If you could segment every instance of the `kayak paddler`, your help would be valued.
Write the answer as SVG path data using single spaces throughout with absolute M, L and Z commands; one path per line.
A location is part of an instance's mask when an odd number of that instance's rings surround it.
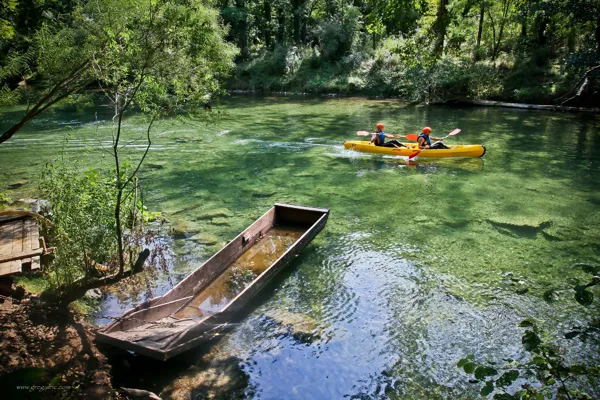
M 377 146 L 384 147 L 395 147 L 393 148 L 408 147 L 396 140 L 392 140 L 386 143 L 385 138 L 395 139 L 400 136 L 387 134 L 383 130 L 385 126 L 381 123 L 376 124 L 376 132 L 372 133 L 371 143 L 373 143 Z
M 429 127 L 424 127 L 421 134 L 417 138 L 419 149 L 449 149 L 442 141 L 441 143 L 442 138 L 429 137 L 432 129 Z M 432 145 L 431 141 L 432 139 L 437 142 Z

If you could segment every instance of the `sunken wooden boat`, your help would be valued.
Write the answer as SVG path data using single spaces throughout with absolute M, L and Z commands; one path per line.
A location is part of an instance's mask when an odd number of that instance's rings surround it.
M 126 312 L 112 323 L 99 331 L 96 336 L 96 340 L 157 359 L 165 360 L 208 341 L 226 328 L 228 322 L 237 313 L 278 273 L 322 230 L 328 220 L 329 210 L 278 203 L 213 256 L 168 292 Z

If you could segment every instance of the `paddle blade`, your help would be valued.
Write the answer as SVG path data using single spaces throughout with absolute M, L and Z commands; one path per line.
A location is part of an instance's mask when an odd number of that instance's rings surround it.
M 418 138 L 418 134 L 407 134 L 405 137 L 407 140 L 416 141 Z
M 410 155 L 409 155 L 408 159 L 411 160 L 417 156 L 419 155 L 422 150 L 419 150 L 414 153 Z
M 371 133 L 367 131 L 357 131 L 357 135 L 360 136 L 371 136 Z
M 459 133 L 460 131 L 461 133 L 461 129 L 458 129 L 458 128 L 454 130 L 447 135 L 449 136 L 453 136 Z

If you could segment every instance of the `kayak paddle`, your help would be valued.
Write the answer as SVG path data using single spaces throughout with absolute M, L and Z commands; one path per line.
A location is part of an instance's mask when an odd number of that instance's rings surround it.
M 416 141 L 418 137 L 418 134 L 408 134 L 404 136 L 407 140 Z M 366 131 L 357 131 L 357 135 L 360 136 L 371 136 L 373 133 Z M 394 136 L 398 137 L 400 136 L 396 135 Z
M 432 145 L 430 147 L 438 143 L 442 142 L 442 141 L 450 136 L 453 136 L 461 132 L 461 131 L 462 130 L 457 128 L 449 133 L 448 135 L 436 142 Z M 409 155 L 408 159 L 411 160 L 420 154 L 421 150 L 422 151 L 426 149 L 419 149 L 414 153 L 410 155 Z

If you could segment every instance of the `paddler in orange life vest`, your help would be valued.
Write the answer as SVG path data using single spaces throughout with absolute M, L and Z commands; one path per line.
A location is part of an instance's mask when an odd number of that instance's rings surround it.
M 438 138 L 430 137 L 431 129 L 430 127 L 424 127 L 421 134 L 417 138 L 419 149 L 449 149 L 445 144 L 441 142 L 442 138 Z M 430 140 L 440 141 L 432 144 Z
M 393 148 L 408 147 L 396 140 L 392 140 L 386 143 L 384 138 L 389 138 L 394 139 L 400 136 L 387 134 L 383 133 L 384 126 L 381 122 L 376 125 L 376 132 L 372 133 L 371 143 L 373 143 L 377 146 L 384 147 L 395 147 Z

